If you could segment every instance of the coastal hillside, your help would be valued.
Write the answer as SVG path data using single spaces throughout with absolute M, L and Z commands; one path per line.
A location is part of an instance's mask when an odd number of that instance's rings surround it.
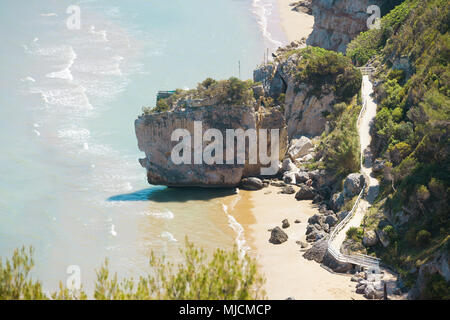
M 357 66 L 368 65 L 377 69 L 372 78 L 375 85 L 375 96 L 378 101 L 378 111 L 374 125 L 371 149 L 376 158 L 375 165 L 381 185 L 379 197 L 367 216 L 366 229 L 375 230 L 381 240 L 367 251 L 376 255 L 399 272 L 406 288 L 411 289 L 409 298 L 450 298 L 449 248 L 450 232 L 449 198 L 450 164 L 449 158 L 450 146 L 449 136 L 450 116 L 450 76 L 448 64 L 450 56 L 450 3 L 445 0 L 432 0 L 426 1 L 406 0 L 382 18 L 381 30 L 372 30 L 362 33 L 348 45 L 347 54 Z M 353 236 L 352 242 L 362 242 L 362 237 Z

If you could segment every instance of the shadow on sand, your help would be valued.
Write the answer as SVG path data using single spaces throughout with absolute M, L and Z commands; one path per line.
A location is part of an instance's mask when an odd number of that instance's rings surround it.
M 207 201 L 216 198 L 228 196 L 236 194 L 236 189 L 232 188 L 200 188 L 192 187 L 174 188 L 162 186 L 153 187 L 126 194 L 122 194 L 110 197 L 106 201 L 114 202 L 131 201 L 129 202 L 147 201 L 151 201 L 163 203 L 166 202 L 185 202 L 193 200 Z

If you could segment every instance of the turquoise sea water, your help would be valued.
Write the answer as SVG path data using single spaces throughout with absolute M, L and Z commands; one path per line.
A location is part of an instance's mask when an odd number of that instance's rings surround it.
M 106 256 L 110 258 L 111 268 L 122 276 L 135 275 L 145 270 L 148 255 L 151 250 L 174 257 L 185 236 L 208 249 L 230 247 L 239 239 L 241 247 L 244 240 L 239 227 L 227 213 L 221 199 L 230 191 L 216 190 L 182 190 L 148 186 L 145 171 L 137 161 L 140 156 L 134 132 L 134 120 L 144 106 L 154 105 L 157 91 L 193 87 L 206 77 L 225 78 L 238 75 L 238 60 L 241 65 L 241 78 L 251 78 L 253 69 L 262 60 L 267 47 L 270 51 L 284 40 L 276 25 L 276 13 L 269 0 L 172 0 L 168 1 L 146 0 L 100 0 L 96 1 L 26 0 L 10 1 L 0 0 L 0 9 L 0 149 L 0 258 L 10 256 L 14 248 L 32 245 L 35 249 L 36 266 L 34 275 L 43 281 L 45 289 L 52 290 L 67 277 L 66 270 L 69 265 L 77 265 L 81 268 L 83 285 L 89 290 L 97 268 Z M 80 6 L 81 30 L 69 30 L 66 25 L 68 5 Z

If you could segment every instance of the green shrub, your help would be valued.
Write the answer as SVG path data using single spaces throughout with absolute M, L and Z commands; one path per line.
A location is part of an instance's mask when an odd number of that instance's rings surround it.
M 254 84 L 252 80 L 243 81 L 232 76 L 230 79 L 217 81 L 211 78 L 207 78 L 202 82 L 198 84 L 196 89 L 187 90 L 177 89 L 174 94 L 173 94 L 167 98 L 158 100 L 156 105 L 153 109 L 149 108 L 143 108 L 143 114 L 149 114 L 157 112 L 165 112 L 180 106 L 186 106 L 186 101 L 192 99 L 208 100 L 213 101 L 214 105 L 244 105 L 253 106 L 256 102 L 253 93 L 252 85 Z
M 416 243 L 419 245 L 423 246 L 428 245 L 431 239 L 431 233 L 426 230 L 422 230 L 418 232 L 416 238 Z
M 392 112 L 392 117 L 395 122 L 400 122 L 402 120 L 403 116 L 403 109 L 400 107 L 395 108 Z
M 383 232 L 388 236 L 391 241 L 393 241 L 397 239 L 397 234 L 393 226 L 392 225 L 388 225 L 383 228 Z
M 307 47 L 300 51 L 302 58 L 298 61 L 296 77 L 299 82 L 304 82 L 313 85 L 316 91 L 315 95 L 320 96 L 324 84 L 331 85 L 331 89 L 335 92 L 337 102 L 347 101 L 347 102 L 357 94 L 361 87 L 362 76 L 360 71 L 352 65 L 351 60 L 340 53 L 335 52 L 316 47 Z
M 417 190 L 417 196 L 418 200 L 422 202 L 426 202 L 430 197 L 430 193 L 427 187 L 423 185 L 420 185 Z
M 347 238 L 351 239 L 357 242 L 361 242 L 363 238 L 364 234 L 364 230 L 362 228 L 352 227 L 351 227 L 347 230 L 346 234 Z
M 448 282 L 438 273 L 430 275 L 428 274 L 426 278 L 426 284 L 425 288 L 422 292 L 421 299 L 426 300 L 450 300 L 450 282 Z
M 219 249 L 209 258 L 202 249 L 198 249 L 186 239 L 186 245 L 181 251 L 183 258 L 183 262 L 176 266 L 162 258 L 157 258 L 152 251 L 149 265 L 151 270 L 146 276 L 142 276 L 136 281 L 130 277 L 119 281 L 117 275 L 110 273 L 107 259 L 97 272 L 97 278 L 93 298 L 97 300 L 108 300 L 112 299 L 125 300 L 177 299 L 188 300 L 236 300 L 259 299 L 265 298 L 265 293 L 263 289 L 264 280 L 258 273 L 256 261 L 248 256 L 241 258 L 237 249 L 230 251 Z M 32 257 L 33 251 L 24 249 L 15 250 L 11 261 L 7 260 L 4 264 L 0 259 L 0 300 L 39 299 L 50 299 L 42 290 L 41 282 L 30 279 L 30 271 L 34 265 Z M 86 299 L 87 295 L 82 288 L 78 291 L 70 291 L 60 283 L 60 290 L 50 295 L 52 299 L 63 300 Z
M 170 110 L 170 108 L 169 104 L 168 104 L 166 99 L 160 99 L 159 101 L 158 99 L 156 106 L 152 111 L 155 112 L 165 112 Z
M 32 257 L 34 250 L 31 248 L 27 249 L 23 246 L 20 250 L 18 249 L 15 250 L 11 259 L 4 262 L 0 258 L 0 300 L 18 300 L 22 299 L 27 300 L 39 300 L 47 298 L 44 293 L 40 282 L 32 279 L 30 273 L 34 265 L 34 261 Z
M 318 152 L 323 154 L 323 158 L 325 167 L 339 176 L 345 176 L 350 173 L 359 171 L 360 165 L 360 157 L 359 136 L 357 130 L 357 118 L 361 107 L 353 104 L 347 108 L 346 104 L 340 103 L 334 106 L 335 112 L 331 113 L 328 118 L 333 120 L 334 126 L 333 130 L 326 136 L 323 136 L 318 148 Z M 342 114 L 337 114 L 342 111 Z

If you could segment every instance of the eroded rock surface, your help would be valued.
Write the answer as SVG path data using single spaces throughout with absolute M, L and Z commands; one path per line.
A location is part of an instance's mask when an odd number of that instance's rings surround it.
M 181 186 L 216 187 L 234 187 L 238 186 L 243 177 L 260 176 L 260 169 L 270 165 L 253 164 L 237 164 L 235 147 L 235 155 L 234 164 L 225 164 L 226 146 L 226 129 L 279 129 L 280 144 L 279 149 L 280 161 L 284 157 L 287 147 L 287 132 L 284 117 L 280 112 L 275 110 L 256 112 L 253 107 L 241 106 L 204 106 L 206 107 L 187 108 L 183 110 L 145 115 L 140 116 L 135 122 L 135 128 L 139 149 L 145 153 L 146 157 L 140 160 L 141 165 L 147 169 L 148 183 L 155 185 Z M 192 148 L 194 147 L 194 124 L 197 120 L 202 122 L 202 136 L 207 129 L 217 129 L 223 134 L 223 148 L 224 164 L 215 164 L 211 165 L 204 163 L 194 164 L 192 151 L 192 164 L 175 164 L 172 160 L 171 154 L 174 147 L 180 141 L 172 142 L 171 135 L 177 129 L 185 129 L 191 134 Z M 270 155 L 270 131 L 267 135 L 269 143 L 268 151 Z M 210 142 L 203 142 L 203 151 Z M 245 151 L 248 160 L 248 146 Z
M 315 20 L 314 24 L 313 31 L 306 41 L 308 45 L 321 47 L 330 50 L 341 52 L 345 52 L 348 44 L 355 37 L 361 32 L 367 30 L 367 21 L 370 16 L 367 12 L 368 6 L 375 5 L 382 6 L 384 0 L 313 0 L 311 4 L 313 16 Z

